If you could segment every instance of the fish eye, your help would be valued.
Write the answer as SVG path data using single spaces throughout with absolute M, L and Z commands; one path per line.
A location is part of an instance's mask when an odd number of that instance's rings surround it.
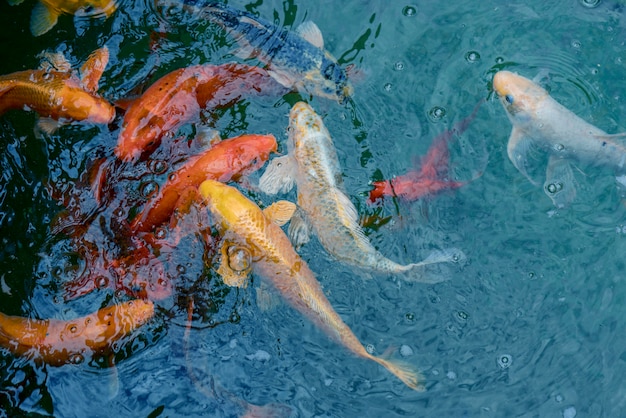
M 509 94 L 507 94 L 506 96 L 505 94 L 505 99 L 507 103 L 512 104 L 513 104 L 514 100 L 513 96 Z

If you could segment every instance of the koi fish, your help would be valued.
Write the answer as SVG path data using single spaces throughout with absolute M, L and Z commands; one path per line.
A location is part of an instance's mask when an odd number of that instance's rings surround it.
M 244 95 L 253 94 L 259 95 L 285 93 L 284 89 L 269 76 L 266 71 L 260 68 L 241 64 L 227 64 L 219 65 L 203 64 L 175 70 L 159 79 L 146 90 L 142 96 L 130 105 L 124 117 L 115 152 L 116 156 L 125 161 L 136 161 L 144 153 L 153 151 L 159 144 L 164 134 L 174 131 L 183 124 L 199 119 L 201 110 L 227 107 L 240 100 Z
M 116 10 L 117 6 L 115 0 L 39 0 L 35 6 L 32 12 L 30 24 L 31 33 L 35 36 L 39 36 L 45 34 L 56 25 L 59 15 L 64 14 L 79 14 L 90 17 L 99 17 L 104 16 L 108 17 Z M 24 0 L 8 0 L 9 5 L 20 5 Z
M 179 200 L 185 189 L 192 187 L 197 188 L 205 179 L 212 179 L 225 182 L 236 176 L 258 169 L 267 161 L 270 152 L 276 152 L 277 148 L 276 138 L 272 135 L 243 135 L 219 142 L 203 153 L 190 158 L 185 164 L 171 175 L 155 197 L 146 203 L 141 213 L 136 216 L 131 225 L 131 229 L 135 232 L 139 231 L 147 232 L 162 224 L 170 219 Z
M 248 12 L 229 7 L 223 3 L 209 2 L 205 7 L 195 6 L 197 0 L 184 0 L 185 6 L 195 14 L 204 15 L 209 20 L 214 22 L 231 34 L 240 45 L 236 55 L 243 59 L 256 58 L 268 66 L 268 72 L 274 79 L 287 88 L 294 88 L 303 93 L 335 100 L 342 103 L 353 94 L 353 88 L 344 71 L 337 61 L 324 47 L 324 40 L 320 29 L 311 21 L 304 22 L 294 31 L 279 27 L 264 19 L 256 17 Z
M 385 257 L 374 248 L 359 225 L 357 209 L 342 189 L 341 171 L 332 139 L 322 120 L 307 103 L 299 102 L 294 105 L 290 112 L 288 155 L 272 159 L 259 182 L 260 189 L 269 194 L 289 191 L 293 186 L 297 185 L 299 211 L 290 222 L 289 235 L 296 248 L 309 240 L 309 226 L 314 229 L 322 246 L 333 256 L 340 261 L 365 269 L 386 273 L 397 273 L 410 272 L 412 281 L 432 282 L 440 280 L 420 274 L 419 267 L 434 263 L 456 261 L 462 254 L 457 250 L 451 249 L 432 254 L 423 261 L 405 265 L 399 264 Z
M 86 316 L 72 320 L 61 320 L 57 319 L 39 320 L 5 315 L 0 312 L 0 345 L 17 355 L 24 355 L 32 351 L 47 364 L 59 366 L 63 364 L 81 362 L 90 354 L 103 352 L 110 348 L 113 343 L 148 321 L 154 314 L 154 306 L 152 302 L 140 300 L 132 300 L 108 307 Z
M 528 173 L 528 154 L 531 149 L 539 149 L 549 154 L 544 185 L 544 191 L 558 208 L 567 206 L 575 197 L 576 193 L 574 176 L 571 165 L 572 161 L 590 165 L 605 166 L 623 174 L 626 167 L 626 144 L 615 139 L 625 138 L 626 134 L 610 135 L 598 128 L 584 121 L 552 98 L 546 90 L 530 80 L 508 71 L 500 71 L 493 77 L 493 86 L 513 126 L 507 147 L 508 157 L 516 168 L 533 184 L 539 185 Z
M 447 189 L 454 189 L 463 186 L 466 182 L 453 181 L 448 179 L 449 151 L 448 144 L 454 135 L 459 135 L 463 133 L 474 118 L 482 101 L 476 105 L 471 115 L 458 123 L 450 130 L 444 132 L 435 138 L 426 155 L 422 158 L 420 170 L 410 171 L 403 175 L 387 180 L 373 182 L 374 189 L 370 191 L 369 199 L 370 203 L 375 201 L 385 196 L 397 196 L 410 201 L 417 200 L 427 195 L 432 195 Z
M 43 117 L 38 124 L 41 129 L 46 132 L 53 132 L 62 122 L 75 121 L 84 121 L 100 124 L 106 124 L 111 122 L 115 115 L 115 110 L 107 101 L 97 95 L 98 83 L 108 62 L 109 54 L 107 47 L 103 47 L 91 54 L 82 67 L 80 73 L 80 80 L 75 72 L 50 69 L 27 70 L 0 76 L 0 115 L 10 109 L 18 109 L 33 110 Z
M 314 322 L 319 327 L 356 355 L 377 362 L 396 376 L 412 389 L 420 390 L 418 373 L 406 364 L 398 363 L 368 353 L 358 339 L 335 311 L 324 294 L 314 274 L 304 260 L 296 253 L 287 237 L 279 225 L 285 223 L 296 208 L 292 205 L 285 205 L 279 210 L 272 206 L 264 211 L 233 187 L 213 180 L 207 180 L 201 184 L 199 191 L 217 222 L 217 227 L 223 237 L 223 246 L 233 246 L 237 248 L 245 248 L 250 252 L 252 261 L 251 272 L 258 275 L 269 282 L 294 308 Z M 231 268 L 223 259 L 219 269 L 226 270 Z

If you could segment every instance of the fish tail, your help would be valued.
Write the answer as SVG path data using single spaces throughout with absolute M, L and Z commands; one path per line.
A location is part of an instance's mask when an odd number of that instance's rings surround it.
M 384 367 L 397 377 L 410 388 L 417 391 L 424 391 L 425 388 L 421 382 L 423 382 L 423 377 L 412 365 L 400 360 L 390 360 L 384 356 L 378 357 L 372 356 L 372 359 Z
M 440 263 L 462 263 L 466 258 L 465 254 L 459 249 L 454 247 L 441 250 L 434 251 L 423 260 L 419 262 L 402 266 L 398 273 L 406 273 L 403 277 L 403 279 L 409 282 L 417 282 L 433 284 L 447 280 L 446 275 L 437 274 L 429 271 L 427 272 L 424 267 Z

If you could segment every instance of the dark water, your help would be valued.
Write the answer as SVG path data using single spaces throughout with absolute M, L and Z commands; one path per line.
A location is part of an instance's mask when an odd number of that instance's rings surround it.
M 493 73 L 504 68 L 531 78 L 544 73 L 542 83 L 558 101 L 586 120 L 611 133 L 624 130 L 626 7 L 616 0 L 508 2 L 492 1 L 413 2 L 229 2 L 278 23 L 293 27 L 307 19 L 317 22 L 324 34 L 327 48 L 345 65 L 350 65 L 356 95 L 345 107 L 320 98 L 309 101 L 324 118 L 337 146 L 348 194 L 365 217 L 384 218 L 389 222 L 366 229 L 371 241 L 389 257 L 406 263 L 424 257 L 433 248 L 457 246 L 467 254 L 467 264 L 446 269 L 449 280 L 436 285 L 408 284 L 392 276 L 364 277 L 364 272 L 336 263 L 313 241 L 300 252 L 317 275 L 334 307 L 363 343 L 380 355 L 389 347 L 397 348 L 425 375 L 427 392 L 413 392 L 377 364 L 353 357 L 285 304 L 266 312 L 255 303 L 259 278 L 246 290 L 229 290 L 201 259 L 206 247 L 196 234 L 183 239 L 169 254 L 167 270 L 177 286 L 172 296 L 158 302 L 157 318 L 118 343 L 115 369 L 98 358 L 80 364 L 51 367 L 0 350 L 0 416 L 118 417 L 235 416 L 242 413 L 238 398 L 257 405 L 282 404 L 291 407 L 294 416 L 593 417 L 626 417 L 626 364 L 624 254 L 626 250 L 626 212 L 623 193 L 610 172 L 597 168 L 577 171 L 578 195 L 572 207 L 556 211 L 547 196 L 516 171 L 505 154 L 511 124 L 490 89 Z M 33 318 L 75 318 L 124 298 L 104 289 L 64 303 L 60 284 L 77 277 L 84 262 L 74 253 L 70 238 L 52 233 L 51 226 L 63 207 L 49 195 L 51 181 L 76 183 L 95 155 L 110 155 L 116 140 L 117 128 L 72 125 L 39 139 L 32 133 L 36 119 L 32 113 L 13 111 L 0 117 L 0 238 L 1 312 Z M 161 17 L 151 2 L 124 0 L 111 18 L 104 20 L 61 18 L 54 30 L 34 39 L 27 28 L 33 1 L 14 8 L 0 2 L 0 74 L 38 67 L 37 53 L 47 50 L 63 52 L 76 68 L 96 48 L 107 44 L 112 56 L 100 85 L 102 95 L 112 101 L 134 94 L 135 89 L 175 69 L 196 63 L 233 61 L 231 40 L 218 28 L 185 15 Z M 451 144 L 452 170 L 461 181 L 483 174 L 464 187 L 412 203 L 390 200 L 376 210 L 365 203 L 370 181 L 405 173 L 438 135 L 469 114 L 480 99 L 487 99 L 469 129 Z M 224 112 L 214 125 L 226 137 L 246 132 L 275 133 L 284 151 L 288 110 L 298 95 L 250 100 Z M 187 308 L 192 295 L 195 307 L 191 330 L 186 334 Z M 126 193 L 137 194 L 143 183 L 126 180 Z M 104 211 L 102 234 L 112 228 Z M 272 199 L 255 193 L 256 200 L 268 205 Z M 95 242 L 109 242 L 96 234 Z

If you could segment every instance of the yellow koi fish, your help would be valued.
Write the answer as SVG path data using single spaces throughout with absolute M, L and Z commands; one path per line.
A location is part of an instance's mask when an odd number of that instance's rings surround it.
M 238 249 L 245 248 L 250 254 L 252 262 L 251 271 L 266 280 L 295 308 L 356 355 L 376 362 L 390 371 L 411 388 L 417 390 L 421 389 L 418 380 L 420 375 L 409 366 L 374 356 L 367 352 L 358 339 L 335 311 L 324 294 L 317 280 L 305 261 L 295 252 L 291 243 L 279 225 L 285 222 L 296 208 L 284 202 L 278 211 L 274 205 L 263 211 L 254 203 L 245 197 L 235 188 L 213 180 L 207 180 L 201 184 L 199 190 L 212 214 L 216 219 L 218 228 L 223 237 L 223 245 Z M 230 254 L 222 262 L 220 269 L 229 270 L 228 262 L 240 259 Z M 237 263 L 246 272 L 247 263 Z M 268 213 L 279 220 L 275 222 L 268 217 Z
M 0 76 L 0 115 L 9 109 L 23 109 L 34 110 L 42 117 L 38 123 L 38 127 L 49 134 L 63 122 L 78 121 L 85 121 L 95 123 L 109 123 L 115 118 L 115 110 L 111 104 L 97 94 L 98 84 L 109 58 L 109 51 L 105 46 L 95 51 L 82 66 L 80 72 L 80 79 L 75 72 L 70 71 L 68 62 L 55 62 L 51 68 L 21 71 Z
M 68 321 L 59 319 L 39 320 L 5 315 L 0 312 L 0 345 L 18 355 L 23 355 L 29 352 L 33 352 L 47 364 L 56 365 L 61 365 L 72 362 L 82 361 L 87 354 L 100 352 L 107 349 L 113 343 L 149 320 L 154 314 L 154 306 L 151 301 L 134 300 L 107 307 L 87 316 Z
M 493 77 L 493 86 L 513 126 L 507 148 L 509 158 L 515 167 L 534 184 L 539 185 L 528 172 L 529 163 L 528 158 L 529 150 L 539 149 L 549 154 L 544 190 L 556 207 L 565 207 L 574 200 L 576 194 L 574 177 L 571 165 L 571 161 L 591 165 L 605 166 L 623 174 L 626 169 L 626 145 L 617 139 L 624 138 L 624 134 L 610 135 L 598 128 L 584 121 L 552 98 L 547 91 L 532 81 L 519 75 L 506 71 L 500 71 Z
M 340 261 L 365 269 L 386 273 L 399 273 L 408 272 L 409 276 L 404 278 L 411 281 L 436 282 L 442 279 L 423 274 L 421 267 L 433 263 L 457 261 L 463 257 L 462 251 L 450 249 L 434 253 L 423 261 L 405 265 L 399 264 L 387 258 L 375 249 L 365 235 L 358 222 L 357 209 L 342 189 L 341 170 L 332 139 L 321 118 L 307 103 L 299 102 L 294 105 L 290 112 L 288 155 L 273 159 L 260 179 L 259 185 L 261 190 L 269 194 L 289 191 L 293 186 L 297 185 L 299 211 L 290 222 L 289 235 L 296 248 L 309 240 L 309 226 L 314 229 L 321 244 L 330 254 Z
M 115 0 L 39 0 L 32 11 L 30 26 L 33 36 L 39 36 L 44 34 L 56 25 L 59 15 L 64 14 L 80 14 L 90 17 L 99 17 L 104 16 L 108 17 L 116 10 L 117 6 Z M 9 5 L 20 5 L 24 0 L 8 0 Z

